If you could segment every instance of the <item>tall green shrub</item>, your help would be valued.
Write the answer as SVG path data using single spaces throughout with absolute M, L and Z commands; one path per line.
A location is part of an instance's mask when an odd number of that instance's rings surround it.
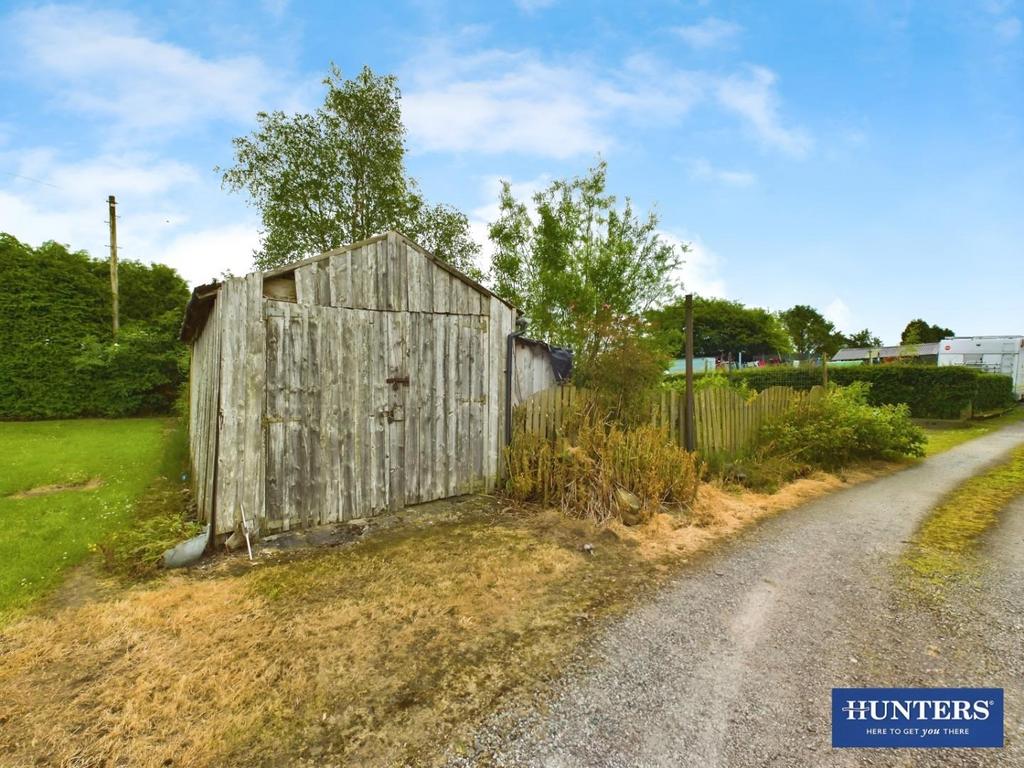
M 132 415 L 169 412 L 183 380 L 183 346 L 177 340 L 177 331 L 189 293 L 185 282 L 170 267 L 126 262 L 120 265 L 121 331 L 117 343 L 112 340 L 110 322 L 109 272 L 107 263 L 50 241 L 36 249 L 0 232 L 0 317 L 4 318 L 0 326 L 0 418 L 10 419 Z
M 888 365 L 854 367 L 830 370 L 830 379 L 843 386 L 858 381 L 871 383 L 867 401 L 872 405 L 895 404 L 902 403 L 908 405 L 913 416 L 921 418 L 957 418 L 969 411 L 976 392 L 978 373 L 972 369 L 956 366 Z
M 1009 408 L 1015 401 L 1012 378 L 1005 375 L 982 373 L 977 378 L 977 391 L 974 401 L 974 408 L 976 412 L 987 412 Z
M 997 393 L 1011 386 L 1009 377 L 999 377 L 1005 381 L 998 385 L 985 374 L 970 368 L 959 366 L 887 365 L 844 367 L 829 368 L 829 381 L 845 386 L 859 381 L 871 384 L 867 397 L 870 405 L 906 404 L 915 418 L 957 418 L 971 410 L 990 410 L 994 407 L 986 404 L 999 399 Z M 777 385 L 806 389 L 822 383 L 821 367 L 772 367 L 745 369 L 728 373 L 730 380 L 758 391 Z

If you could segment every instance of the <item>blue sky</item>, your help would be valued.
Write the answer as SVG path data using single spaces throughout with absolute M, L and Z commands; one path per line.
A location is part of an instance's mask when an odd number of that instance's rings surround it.
M 778 310 L 800 302 L 818 306 L 844 331 L 867 326 L 891 343 L 909 319 L 920 316 L 964 334 L 1024 332 L 1024 0 L 828 2 L 573 3 L 555 0 L 480 3 L 362 3 L 192 0 L 179 3 L 0 4 L 0 228 L 34 244 L 52 238 L 103 256 L 107 194 L 119 196 L 121 257 L 172 263 L 194 284 L 229 270 L 247 272 L 258 236 L 258 218 L 241 197 L 224 193 L 212 168 L 232 162 L 230 138 L 251 131 L 258 109 L 311 109 L 330 61 L 352 74 L 364 64 L 399 75 L 410 151 L 408 166 L 431 200 L 457 205 L 469 215 L 480 239 L 493 215 L 498 179 L 507 178 L 525 195 L 553 177 L 582 173 L 600 155 L 609 162 L 611 190 L 659 211 L 665 236 L 694 244 L 681 277 L 688 288 Z

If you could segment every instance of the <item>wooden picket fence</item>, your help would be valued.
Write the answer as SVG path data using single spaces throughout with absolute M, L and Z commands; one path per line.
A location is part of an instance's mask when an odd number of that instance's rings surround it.
M 717 387 L 696 391 L 694 398 L 696 449 L 706 457 L 727 458 L 740 455 L 751 448 L 762 425 L 770 420 L 782 417 L 789 408 L 819 399 L 825 391 L 819 385 L 806 392 L 781 385 L 766 389 L 749 400 L 736 390 Z M 568 385 L 553 387 L 536 393 L 517 407 L 515 427 L 552 440 L 562 435 L 565 418 L 585 402 L 588 396 L 586 391 Z M 660 401 L 652 405 L 651 424 L 664 428 L 674 442 L 683 446 L 684 397 L 680 391 L 662 391 Z

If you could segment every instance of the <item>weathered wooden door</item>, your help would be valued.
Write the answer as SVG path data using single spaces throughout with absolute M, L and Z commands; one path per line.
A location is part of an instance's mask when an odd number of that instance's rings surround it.
M 487 353 L 488 319 L 478 316 L 432 313 L 408 314 L 407 353 L 410 375 L 403 441 L 404 487 L 406 503 L 415 504 L 479 490 L 484 486 L 488 467 L 486 460 L 488 442 L 491 438 L 491 426 L 487 420 L 488 381 L 491 374 Z
M 269 302 L 267 310 L 265 441 L 266 445 L 266 531 L 335 522 L 398 510 L 405 506 L 482 489 L 488 470 L 487 447 L 493 436 L 487 418 L 489 371 L 487 317 L 468 315 L 392 312 Z
M 267 309 L 265 440 L 266 444 L 266 529 L 276 530 L 341 521 L 399 509 L 405 505 L 403 462 L 408 372 L 406 335 L 408 322 L 404 314 L 273 302 Z

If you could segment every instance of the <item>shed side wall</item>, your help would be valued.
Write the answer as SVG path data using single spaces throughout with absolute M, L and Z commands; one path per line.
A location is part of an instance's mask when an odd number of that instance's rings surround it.
M 192 484 L 200 520 L 209 523 L 214 504 L 214 485 L 216 458 L 217 434 L 219 424 L 220 350 L 220 327 L 218 311 L 219 304 L 215 303 L 202 332 L 195 340 L 191 348 L 189 420 L 189 432 Z

